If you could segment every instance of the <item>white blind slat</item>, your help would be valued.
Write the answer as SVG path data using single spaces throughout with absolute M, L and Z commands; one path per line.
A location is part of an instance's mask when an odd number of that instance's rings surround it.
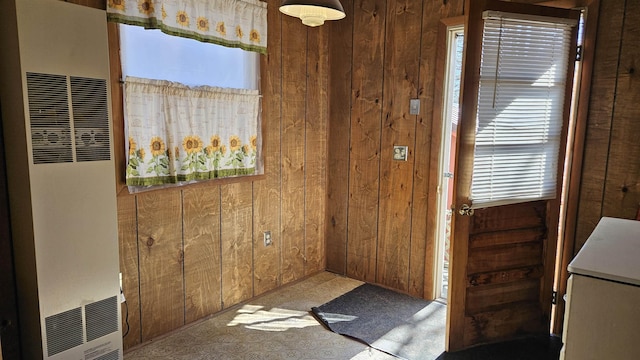
M 564 98 L 569 51 L 573 22 L 550 23 L 556 18 L 506 19 L 509 14 L 485 18 L 476 122 L 476 135 L 471 197 L 474 208 L 494 206 L 556 197 L 556 178 L 563 120 Z

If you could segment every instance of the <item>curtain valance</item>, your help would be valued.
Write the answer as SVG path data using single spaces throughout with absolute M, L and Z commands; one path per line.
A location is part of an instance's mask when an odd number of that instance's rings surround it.
M 267 13 L 266 2 L 254 0 L 108 0 L 107 7 L 108 21 L 141 26 L 151 29 L 159 29 L 163 32 L 172 35 L 195 39 L 201 41 L 266 54 L 267 42 Z

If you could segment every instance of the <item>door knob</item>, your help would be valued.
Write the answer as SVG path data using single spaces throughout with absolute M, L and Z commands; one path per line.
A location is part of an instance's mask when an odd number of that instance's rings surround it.
M 459 210 L 459 214 L 463 216 L 473 216 L 474 213 L 474 209 L 472 208 L 467 204 L 463 204 Z

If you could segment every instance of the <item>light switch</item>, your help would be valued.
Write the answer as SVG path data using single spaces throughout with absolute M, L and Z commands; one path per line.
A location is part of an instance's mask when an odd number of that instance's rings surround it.
M 420 100 L 418 99 L 410 99 L 410 114 L 413 115 L 418 115 L 420 111 Z

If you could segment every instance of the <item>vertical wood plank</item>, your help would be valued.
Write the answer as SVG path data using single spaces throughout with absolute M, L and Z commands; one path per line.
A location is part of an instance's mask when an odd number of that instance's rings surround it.
M 418 97 L 421 107 L 416 123 L 414 153 L 413 191 L 412 200 L 414 218 L 411 225 L 411 243 L 408 292 L 417 297 L 433 298 L 433 285 L 435 265 L 435 250 L 437 238 L 432 237 L 436 233 L 428 230 L 437 228 L 437 211 L 435 207 L 429 208 L 430 173 L 429 168 L 431 151 L 435 150 L 436 154 L 440 154 L 440 149 L 431 149 L 431 140 L 436 136 L 439 140 L 439 135 L 432 132 L 437 127 L 433 126 L 434 86 L 435 78 L 438 73 L 436 69 L 436 57 L 439 53 L 438 44 L 438 31 L 442 8 L 446 5 L 431 1 L 423 1 L 421 35 L 420 60 L 418 91 Z M 437 173 L 438 161 L 433 172 Z M 437 188 L 438 184 L 434 183 L 432 188 Z
M 624 0 L 613 0 L 607 2 L 606 7 L 603 3 L 600 8 L 598 31 L 591 88 L 592 95 L 590 101 L 585 143 L 582 180 L 578 210 L 578 221 L 576 226 L 575 245 L 574 253 L 577 253 L 597 224 L 602 215 L 605 180 L 609 157 L 610 136 L 616 87 L 622 32 L 622 25 L 624 14 Z
M 252 226 L 252 184 L 248 182 L 240 182 L 221 186 L 221 214 L 222 278 L 222 290 L 223 308 L 227 308 L 248 299 L 253 296 Z
M 412 202 L 416 123 L 417 117 L 409 114 L 409 100 L 417 96 L 420 49 L 413 41 L 421 37 L 422 2 L 414 2 L 403 0 L 390 0 L 387 5 L 387 22 L 385 38 L 384 85 L 383 120 L 381 151 L 379 233 L 378 237 L 377 280 L 381 284 L 408 292 L 409 270 L 411 243 Z M 407 161 L 393 161 L 393 145 L 409 145 Z
M 384 64 L 385 42 L 386 0 L 363 0 L 356 3 L 354 9 L 353 54 L 351 132 L 349 186 L 348 236 L 347 251 L 347 276 L 372 283 L 376 278 L 376 268 L 378 232 L 379 182 L 381 122 L 381 116 L 383 97 L 383 74 L 381 70 Z
M 180 191 L 172 190 L 170 191 L 156 191 L 138 195 L 138 241 L 140 268 L 140 291 L 142 343 L 184 325 L 183 259 L 181 196 Z
M 328 270 L 341 274 L 346 274 L 347 222 L 349 181 L 350 126 L 351 120 L 351 94 L 353 43 L 353 29 L 354 13 L 352 0 L 341 0 L 347 18 L 324 25 L 329 28 L 329 76 L 328 99 L 329 108 L 328 131 L 328 166 L 326 218 L 326 265 Z
M 640 35 L 640 2 L 627 0 L 624 16 L 619 62 L 614 108 L 612 122 L 610 147 L 604 193 L 604 198 L 602 215 L 636 220 L 640 207 L 640 153 L 640 143 L 637 138 L 640 133 L 640 90 L 640 79 L 638 75 L 640 62 L 640 46 L 638 42 Z
M 282 209 L 281 228 L 282 256 L 282 283 L 285 284 L 303 277 L 305 267 L 304 224 L 304 211 L 305 145 L 304 141 L 305 131 L 305 110 L 307 85 L 306 72 L 307 29 L 298 19 L 288 16 L 282 16 L 282 25 L 283 100 L 282 117 L 281 157 L 282 165 Z
M 263 101 L 262 124 L 262 153 L 264 160 L 266 180 L 254 182 L 254 196 L 253 200 L 254 216 L 254 242 L 253 246 L 254 258 L 254 294 L 259 295 L 280 285 L 280 266 L 281 252 L 280 219 L 281 205 L 280 178 L 281 174 L 280 151 L 280 143 L 282 100 L 282 81 L 281 72 L 282 68 L 281 37 L 281 14 L 278 9 L 280 0 L 270 0 L 267 8 L 269 29 L 268 36 L 268 54 L 261 56 L 261 72 Z M 273 243 L 270 247 L 264 247 L 263 236 L 264 231 L 271 231 Z
M 219 186 L 191 188 L 184 189 L 182 198 L 183 206 L 184 252 L 185 318 L 185 322 L 189 323 L 221 310 L 221 296 L 220 292 L 221 280 L 220 266 L 221 262 L 220 251 L 220 197 Z
M 305 218 L 304 222 L 305 230 L 305 251 L 306 263 L 304 275 L 309 275 L 325 269 L 325 251 L 324 228 L 326 183 L 327 137 L 327 105 L 328 65 L 327 28 L 320 27 L 308 30 L 307 63 L 307 97 L 305 135 L 306 142 L 305 163 Z
M 119 255 L 119 260 L 120 270 L 122 274 L 122 289 L 127 302 L 127 307 L 123 309 L 122 323 L 123 335 L 126 331 L 127 335 L 123 339 L 123 345 L 125 350 L 141 343 L 141 332 L 140 313 L 141 307 L 140 300 L 138 251 L 137 228 L 136 197 L 131 195 L 126 195 L 117 197 L 118 225 Z M 128 333 L 126 322 L 125 322 L 128 317 Z M 124 312 L 128 310 L 128 315 Z

